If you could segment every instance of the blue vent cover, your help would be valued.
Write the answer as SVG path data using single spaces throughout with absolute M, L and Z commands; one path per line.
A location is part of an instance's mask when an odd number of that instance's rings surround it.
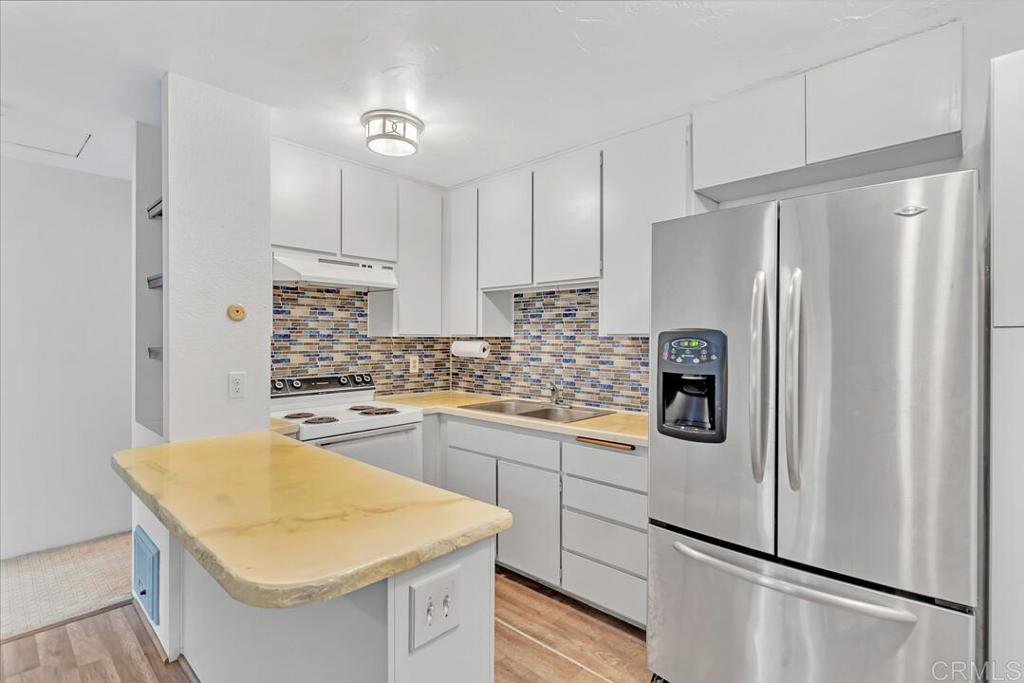
M 159 625 L 159 576 L 160 552 L 157 546 L 141 527 L 136 525 L 133 536 L 133 570 L 134 581 L 133 590 L 134 594 L 154 625 Z

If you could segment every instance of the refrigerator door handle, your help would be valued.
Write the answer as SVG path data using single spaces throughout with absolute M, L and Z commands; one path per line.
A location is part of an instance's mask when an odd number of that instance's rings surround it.
M 752 471 L 755 482 L 762 483 L 764 476 L 766 451 L 762 429 L 763 420 L 762 381 L 765 339 L 762 338 L 763 316 L 765 304 L 766 274 L 762 269 L 755 274 L 752 287 L 750 321 L 750 335 L 749 428 Z
M 790 488 L 795 491 L 800 489 L 801 485 L 799 444 L 800 444 L 799 392 L 800 378 L 800 343 L 802 288 L 802 270 L 794 267 L 789 290 L 789 321 L 787 335 L 786 397 L 785 404 L 787 465 Z
M 827 606 L 841 609 L 868 617 L 914 625 L 918 619 L 916 615 L 906 611 L 833 594 L 768 576 L 730 563 L 697 550 L 676 540 L 673 544 L 674 549 L 686 556 L 736 578 L 783 594 Z

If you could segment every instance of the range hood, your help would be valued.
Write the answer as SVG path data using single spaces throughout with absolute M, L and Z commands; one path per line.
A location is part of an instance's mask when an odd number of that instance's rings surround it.
M 273 281 L 278 282 L 311 283 L 328 285 L 341 288 L 369 291 L 395 290 L 397 286 L 397 279 L 393 265 L 339 259 L 310 257 L 281 253 L 273 253 Z

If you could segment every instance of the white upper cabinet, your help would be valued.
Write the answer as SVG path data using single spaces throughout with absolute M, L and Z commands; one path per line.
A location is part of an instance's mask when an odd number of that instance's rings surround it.
M 601 335 L 650 335 L 651 260 L 651 227 L 653 223 L 686 215 L 690 212 L 690 197 L 688 137 L 689 117 L 682 117 L 615 138 L 604 144 L 603 188 L 604 238 L 604 271 L 600 286 L 599 307 L 599 327 Z
M 270 143 L 271 175 L 271 241 L 273 246 L 297 249 L 328 255 L 339 255 L 341 235 L 341 185 L 340 164 L 336 158 L 275 139 Z
M 601 155 L 598 149 L 588 149 L 565 155 L 536 166 L 534 170 L 534 226 L 533 237 L 534 281 L 538 284 L 598 278 L 601 274 Z
M 1024 261 L 1024 162 L 1024 50 L 992 60 L 990 125 L 992 260 L 992 322 L 996 327 L 1011 326 L 1024 327 L 1024 270 L 1021 266 Z
M 398 300 L 398 333 L 404 335 L 438 335 L 442 334 L 443 257 L 442 190 L 410 181 L 400 181 L 399 191 Z
M 696 109 L 693 114 L 693 185 L 698 191 L 712 189 L 708 196 L 716 196 L 713 187 L 800 167 L 805 164 L 804 76 L 800 75 L 768 84 Z
M 961 130 L 962 30 L 960 23 L 950 25 L 874 49 L 810 71 L 806 74 L 807 120 L 807 164 L 815 163 L 957 132 Z
M 341 255 L 395 262 L 397 260 L 398 224 L 398 181 L 392 176 L 346 162 L 342 169 L 341 226 Z
M 479 255 L 478 262 L 479 284 L 480 289 L 531 285 L 533 279 L 532 262 L 532 173 L 528 170 L 521 170 L 492 178 L 479 185 L 478 225 L 479 235 Z
M 477 186 L 467 186 L 450 191 L 446 196 L 446 209 L 445 213 L 447 226 L 445 244 L 446 282 L 446 334 L 472 336 L 478 333 L 477 317 L 478 313 L 477 256 Z

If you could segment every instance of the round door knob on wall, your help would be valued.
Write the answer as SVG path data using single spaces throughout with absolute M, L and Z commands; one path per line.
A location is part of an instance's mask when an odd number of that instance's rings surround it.
M 230 320 L 238 322 L 243 320 L 247 317 L 247 312 L 245 306 L 241 304 L 230 304 L 227 309 L 227 315 Z

